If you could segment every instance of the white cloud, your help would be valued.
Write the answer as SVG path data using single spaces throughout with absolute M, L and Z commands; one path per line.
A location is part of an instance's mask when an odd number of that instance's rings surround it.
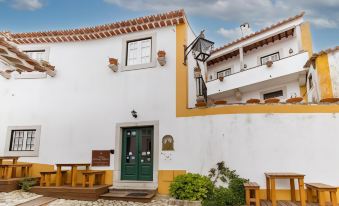
M 251 33 L 253 33 L 253 31 L 249 28 L 250 29 L 245 32 L 242 32 L 240 28 L 236 28 L 230 29 L 221 28 L 216 32 L 221 35 L 227 40 L 228 40 L 228 41 L 237 39 L 243 36 L 245 36 Z
M 302 11 L 306 11 L 306 19 L 311 21 L 313 25 L 319 28 L 331 28 L 338 27 L 339 23 L 339 0 L 274 0 L 257 0 L 253 1 L 245 0 L 175 0 L 131 0 L 127 1 L 123 0 L 103 0 L 107 3 L 117 5 L 132 10 L 146 10 L 158 12 L 166 11 L 180 8 L 184 8 L 189 15 L 213 17 L 229 22 L 241 23 L 246 22 L 259 27 L 266 26 L 281 19 L 298 14 Z
M 12 2 L 11 6 L 16 9 L 19 10 L 26 10 L 33 11 L 39 9 L 43 7 L 41 0 L 12 0 Z

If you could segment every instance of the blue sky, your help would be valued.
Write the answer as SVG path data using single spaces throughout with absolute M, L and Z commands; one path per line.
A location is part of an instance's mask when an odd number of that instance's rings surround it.
M 0 31 L 23 32 L 75 28 L 98 25 L 172 10 L 184 8 L 191 24 L 195 32 L 205 29 L 207 37 L 216 43 L 216 46 L 220 46 L 240 36 L 239 25 L 245 22 L 250 22 L 251 30 L 255 31 L 283 19 L 298 14 L 302 11 L 306 11 L 305 20 L 311 21 L 314 47 L 315 51 L 333 47 L 339 44 L 339 0 L 236 0 L 151 0 L 38 0 L 0 0 Z

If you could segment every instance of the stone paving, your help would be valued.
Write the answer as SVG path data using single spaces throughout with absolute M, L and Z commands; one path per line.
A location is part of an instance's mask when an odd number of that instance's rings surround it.
M 21 203 L 23 203 L 32 200 L 36 198 L 41 197 L 41 195 L 38 195 L 33 193 L 23 192 L 19 190 L 15 191 L 13 191 L 8 193 L 2 192 L 0 192 L 0 206 L 15 206 Z
M 49 206 L 168 206 L 168 200 L 162 199 L 164 200 L 153 200 L 152 202 L 148 203 L 144 203 L 130 202 L 120 201 L 104 200 L 100 199 L 96 201 L 85 201 L 69 200 L 59 199 L 49 204 Z

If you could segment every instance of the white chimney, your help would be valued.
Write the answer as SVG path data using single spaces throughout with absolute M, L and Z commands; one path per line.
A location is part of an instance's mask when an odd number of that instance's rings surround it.
M 240 28 L 242 33 L 242 37 L 244 37 L 250 34 L 251 32 L 249 23 L 242 23 L 244 24 L 240 25 Z

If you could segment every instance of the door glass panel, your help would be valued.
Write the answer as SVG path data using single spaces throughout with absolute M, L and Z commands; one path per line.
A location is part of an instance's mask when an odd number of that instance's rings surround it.
M 136 161 L 137 150 L 136 133 L 135 131 L 127 131 L 126 140 L 126 163 L 135 163 Z
M 147 128 L 146 129 L 142 129 L 141 147 L 141 163 L 151 163 L 152 161 L 152 142 L 151 129 Z

